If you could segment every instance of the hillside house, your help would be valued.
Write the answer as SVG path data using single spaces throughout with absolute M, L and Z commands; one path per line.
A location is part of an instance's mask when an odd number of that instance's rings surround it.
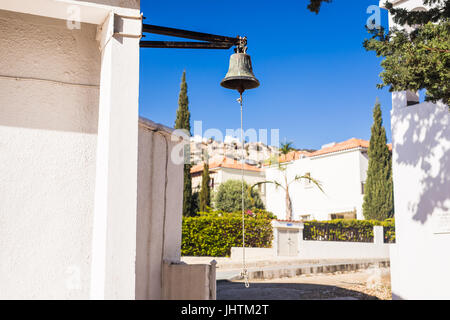
M 343 142 L 324 145 L 321 149 L 313 152 L 303 151 L 294 151 L 279 160 L 282 165 L 287 167 L 286 172 L 289 182 L 297 175 L 308 175 L 322 183 L 323 193 L 312 183 L 306 180 L 295 182 L 290 185 L 290 196 L 292 201 L 293 215 L 293 220 L 363 219 L 362 207 L 366 174 L 368 166 L 368 153 L 369 141 L 353 138 Z M 277 215 L 278 219 L 286 219 L 285 191 L 271 184 L 266 185 L 266 195 L 267 209 Z M 284 172 L 280 171 L 277 164 L 266 166 L 266 180 L 271 181 L 278 181 L 282 186 L 284 183 Z
M 217 191 L 219 186 L 223 183 L 229 180 L 241 180 L 242 170 L 241 162 L 234 159 L 219 156 L 209 159 L 210 186 L 212 191 Z M 265 181 L 265 169 L 257 166 L 245 163 L 244 168 L 244 181 L 251 186 L 259 182 Z M 202 183 L 202 174 L 204 166 L 203 163 L 199 163 L 191 168 L 192 186 L 193 191 L 199 191 Z M 266 190 L 265 185 L 260 185 L 258 188 L 262 200 L 265 205 L 266 202 Z

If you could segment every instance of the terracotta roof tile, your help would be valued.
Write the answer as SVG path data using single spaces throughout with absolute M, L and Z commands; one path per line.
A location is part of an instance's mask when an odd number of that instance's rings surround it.
M 361 139 L 354 138 L 323 148 L 314 152 L 300 151 L 294 151 L 290 153 L 285 156 L 283 155 L 278 158 L 280 163 L 293 161 L 301 158 L 301 156 L 310 157 L 333 153 L 352 149 L 361 148 L 368 149 L 369 145 L 369 141 Z M 392 144 L 388 144 L 389 151 L 392 151 Z
M 289 162 L 291 161 L 300 159 L 302 156 L 306 156 L 307 157 L 311 155 L 311 152 L 305 151 L 292 151 L 285 156 L 285 155 L 280 156 L 279 161 L 280 162 Z
M 234 159 L 225 157 L 221 157 L 217 158 L 213 158 L 209 160 L 209 166 L 210 170 L 220 168 L 228 168 L 241 170 L 242 166 L 240 162 Z M 245 163 L 244 166 L 244 170 L 247 171 L 261 172 L 263 170 L 262 169 L 252 165 Z M 191 169 L 191 173 L 195 173 L 203 171 L 203 163 L 199 163 L 201 164 L 194 165 Z
M 315 156 L 332 153 L 342 151 L 358 148 L 368 148 L 369 146 L 369 141 L 360 139 L 353 138 L 343 142 L 337 143 L 331 146 L 323 148 L 320 150 L 313 152 L 310 156 L 314 157 Z

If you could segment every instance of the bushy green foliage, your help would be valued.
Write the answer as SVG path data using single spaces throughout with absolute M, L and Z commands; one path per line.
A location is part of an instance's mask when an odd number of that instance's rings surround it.
M 395 221 L 393 218 L 389 218 L 382 222 L 381 223 L 384 229 L 384 242 L 387 243 L 395 243 L 395 238 L 396 240 L 395 233 Z
M 227 212 L 237 212 L 242 210 L 242 188 L 241 181 L 237 180 L 229 180 L 220 185 L 215 195 L 214 201 L 214 205 L 217 210 Z M 261 199 L 259 192 L 255 189 L 251 188 L 248 184 L 244 183 L 244 210 L 255 209 L 264 209 L 264 205 Z
M 373 242 L 374 235 L 373 234 L 373 226 L 384 226 L 384 242 L 395 242 L 395 224 L 393 219 L 388 219 L 384 221 L 370 220 L 348 220 L 338 219 L 340 220 L 324 221 L 309 221 L 304 223 L 304 227 L 303 234 L 304 240 L 338 241 L 361 242 Z
M 213 256 L 218 257 L 230 255 L 231 247 L 242 247 L 242 221 L 241 214 L 235 213 L 226 213 L 220 212 L 213 212 L 201 213 L 196 217 L 183 217 L 182 230 L 182 243 L 181 254 L 185 256 Z M 273 238 L 273 234 L 270 217 L 274 216 L 270 213 L 255 210 L 246 213 L 245 224 L 245 229 L 246 247 L 253 247 L 266 248 L 270 247 Z
M 423 5 L 432 7 L 424 11 L 409 11 L 402 8 L 394 7 L 392 1 L 387 1 L 385 5 L 396 24 L 410 27 L 401 29 L 393 28 L 386 32 L 383 28 L 371 30 L 372 38 L 363 42 L 366 50 L 375 52 L 377 56 L 386 58 L 380 63 L 384 70 L 380 75 L 383 81 L 378 87 L 390 87 L 390 91 L 402 91 L 409 90 L 415 92 L 426 89 L 426 100 L 434 102 L 441 100 L 448 105 L 450 104 L 450 70 L 450 0 L 423 0 Z
M 425 100 L 435 102 L 442 99 L 445 104 L 450 105 L 450 21 L 445 21 L 438 24 L 429 22 L 422 26 L 413 34 L 409 34 L 402 30 L 394 30 L 389 33 L 385 34 L 381 31 L 375 34 L 373 38 L 365 41 L 364 45 L 366 50 L 375 52 L 377 56 L 386 58 L 380 63 L 384 70 L 380 75 L 383 82 L 377 85 L 379 88 L 388 87 L 391 92 L 408 90 L 416 92 L 425 88 L 426 94 Z

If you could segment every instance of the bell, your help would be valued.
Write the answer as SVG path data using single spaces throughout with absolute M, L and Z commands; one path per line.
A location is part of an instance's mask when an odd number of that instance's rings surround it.
M 257 88 L 260 84 L 254 75 L 252 68 L 251 59 L 249 55 L 243 52 L 239 52 L 231 55 L 230 60 L 229 69 L 225 77 L 221 82 L 221 86 L 230 89 L 236 90 L 242 94 L 245 90 L 250 89 Z

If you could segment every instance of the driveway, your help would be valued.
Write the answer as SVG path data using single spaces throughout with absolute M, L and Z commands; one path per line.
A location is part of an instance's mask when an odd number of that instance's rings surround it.
M 374 268 L 360 271 L 346 273 L 324 274 L 305 275 L 292 278 L 288 278 L 258 281 L 252 281 L 248 290 L 241 281 L 217 281 L 217 300 L 224 300 L 315 300 L 319 299 L 334 300 L 391 300 L 390 277 L 389 268 Z

